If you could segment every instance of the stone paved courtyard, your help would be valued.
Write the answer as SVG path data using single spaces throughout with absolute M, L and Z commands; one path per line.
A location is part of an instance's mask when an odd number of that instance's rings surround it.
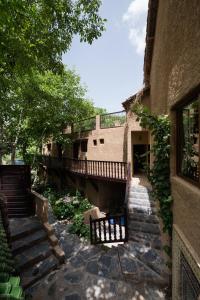
M 116 247 L 109 248 L 102 246 L 92 246 L 87 242 L 80 239 L 75 235 L 68 233 L 69 225 L 62 222 L 57 222 L 51 212 L 49 218 L 53 226 L 57 236 L 66 256 L 66 263 L 56 270 L 52 272 L 36 284 L 27 290 L 30 299 L 37 300 L 69 300 L 99 299 L 140 300 L 146 299 L 153 300 L 169 299 L 165 295 L 165 291 L 161 284 L 145 283 L 142 284 L 137 281 L 141 274 L 144 278 L 155 277 L 152 269 L 148 268 L 138 260 L 135 259 L 134 254 L 130 253 L 123 245 Z M 158 274 L 158 283 L 160 278 Z

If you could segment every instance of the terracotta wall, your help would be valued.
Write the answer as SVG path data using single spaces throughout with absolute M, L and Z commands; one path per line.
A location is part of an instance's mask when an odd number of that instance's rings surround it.
M 79 134 L 75 134 L 71 137 L 73 141 L 77 141 L 88 140 L 87 153 L 81 152 L 81 149 L 79 149 L 79 159 L 84 159 L 86 156 L 88 160 L 112 161 L 126 161 L 127 147 L 126 149 L 127 143 L 126 124 L 122 126 L 118 127 L 101 129 L 100 126 L 100 116 L 96 116 L 96 129 L 91 131 L 86 132 L 82 132 Z M 65 153 L 73 153 L 72 149 L 73 145 L 69 146 Z M 104 143 L 100 143 L 100 139 L 104 139 Z M 94 141 L 97 141 L 95 146 Z M 71 147 L 71 152 L 70 150 Z

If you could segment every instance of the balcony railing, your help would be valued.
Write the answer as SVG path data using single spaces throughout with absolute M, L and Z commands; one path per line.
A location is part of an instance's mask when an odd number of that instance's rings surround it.
M 118 112 L 108 114 L 105 114 L 100 116 L 100 127 L 101 129 L 106 128 L 110 128 L 119 127 L 123 126 L 126 122 L 126 113 L 125 111 L 122 111 Z
M 73 124 L 73 132 L 75 133 L 94 130 L 96 129 L 96 117 L 92 117 L 92 118 L 85 119 Z
M 41 162 L 49 167 L 54 168 L 63 168 L 69 170 L 70 172 L 79 174 L 84 176 L 102 178 L 121 181 L 126 181 L 127 177 L 127 163 L 125 162 L 106 161 L 86 160 L 88 159 L 82 160 L 67 158 L 65 158 L 59 159 L 55 157 L 45 156 L 40 156 L 40 160 Z

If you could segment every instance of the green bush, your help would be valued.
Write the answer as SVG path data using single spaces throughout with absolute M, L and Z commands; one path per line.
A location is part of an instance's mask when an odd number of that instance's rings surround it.
M 73 220 L 73 224 L 70 227 L 70 233 L 76 234 L 81 237 L 85 237 L 85 238 L 89 239 L 90 234 L 90 230 L 89 225 L 84 224 L 83 219 L 84 219 L 83 214 L 79 213 L 78 213 L 74 216 Z
M 89 226 L 83 223 L 83 213 L 89 209 L 93 207 L 92 206 L 88 200 L 81 196 L 81 194 L 77 191 L 70 190 L 66 191 L 66 190 L 59 192 L 54 189 L 50 187 L 47 187 L 43 192 L 43 196 L 47 198 L 48 198 L 49 201 L 52 207 L 54 214 L 57 218 L 58 220 L 62 220 L 67 219 L 72 221 L 72 224 L 70 228 L 70 232 L 76 234 L 81 237 L 85 237 L 88 238 L 89 236 Z M 66 201 L 65 198 L 67 197 L 71 198 L 70 201 Z

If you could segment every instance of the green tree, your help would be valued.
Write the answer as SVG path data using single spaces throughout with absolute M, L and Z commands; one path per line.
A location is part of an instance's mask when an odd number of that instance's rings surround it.
M 55 115 L 60 116 L 59 122 L 50 130 L 55 132 L 59 127 L 61 123 L 61 113 L 57 114 L 57 107 L 62 107 L 60 94 L 64 95 L 63 90 L 59 95 L 57 87 L 53 88 L 53 84 L 58 85 L 61 90 L 60 82 L 64 83 L 66 75 L 62 62 L 62 54 L 69 49 L 74 35 L 79 35 L 81 41 L 91 43 L 101 35 L 104 29 L 105 20 L 99 16 L 99 8 L 101 4 L 101 0 L 78 0 L 74 1 L 68 0 L 34 0 L 30 1 L 22 0 L 0 0 L 0 103 L 1 107 L 0 116 L 0 155 L 2 149 L 8 150 L 12 148 L 14 156 L 16 146 L 19 145 L 20 139 L 26 141 L 32 139 L 36 140 L 41 132 L 47 133 L 50 127 L 55 119 Z M 72 115 L 67 104 L 63 109 L 63 116 L 65 112 L 64 108 L 68 108 L 68 114 L 69 118 L 76 117 L 81 115 L 80 111 L 84 111 L 91 107 L 90 103 L 84 106 L 82 101 L 79 111 L 78 97 L 82 100 L 83 92 L 79 87 L 76 94 L 73 88 L 75 87 L 72 77 L 72 96 L 70 95 L 70 87 L 67 88 L 68 93 L 68 103 L 74 110 Z M 52 86 L 44 83 L 46 79 L 51 80 Z M 60 74 L 60 76 L 52 78 L 53 74 Z M 77 101 L 73 101 L 73 94 L 76 100 Z M 83 106 L 88 108 L 83 110 Z
M 66 138 L 63 134 L 63 129 L 68 125 L 77 120 L 94 115 L 94 110 L 93 103 L 86 98 L 86 88 L 81 85 L 79 76 L 73 71 L 69 70 L 65 70 L 61 75 L 48 71 L 43 74 L 41 74 L 36 71 L 31 76 L 25 76 L 21 79 L 19 79 L 17 85 L 18 87 L 7 97 L 6 106 L 0 112 L 0 118 L 3 122 L 1 128 L 2 135 L 1 136 L 3 145 L 7 145 L 7 152 L 12 152 L 11 160 L 14 161 L 17 148 L 22 150 L 24 154 L 29 146 L 34 144 L 38 147 L 46 140 L 51 137 L 54 141 L 65 142 Z
M 79 35 L 81 41 L 87 42 L 91 44 L 94 40 L 101 36 L 104 26 L 105 20 L 100 17 L 98 12 L 101 4 L 101 0 L 78 0 L 74 1 L 68 0 L 34 0 L 30 1 L 22 0 L 0 0 L 0 92 L 0 97 L 5 97 L 5 93 L 9 88 L 16 79 L 16 76 L 21 76 L 31 72 L 33 67 L 40 71 L 44 71 L 48 69 L 54 72 L 63 70 L 62 58 L 62 54 L 68 50 L 71 44 L 74 35 Z

